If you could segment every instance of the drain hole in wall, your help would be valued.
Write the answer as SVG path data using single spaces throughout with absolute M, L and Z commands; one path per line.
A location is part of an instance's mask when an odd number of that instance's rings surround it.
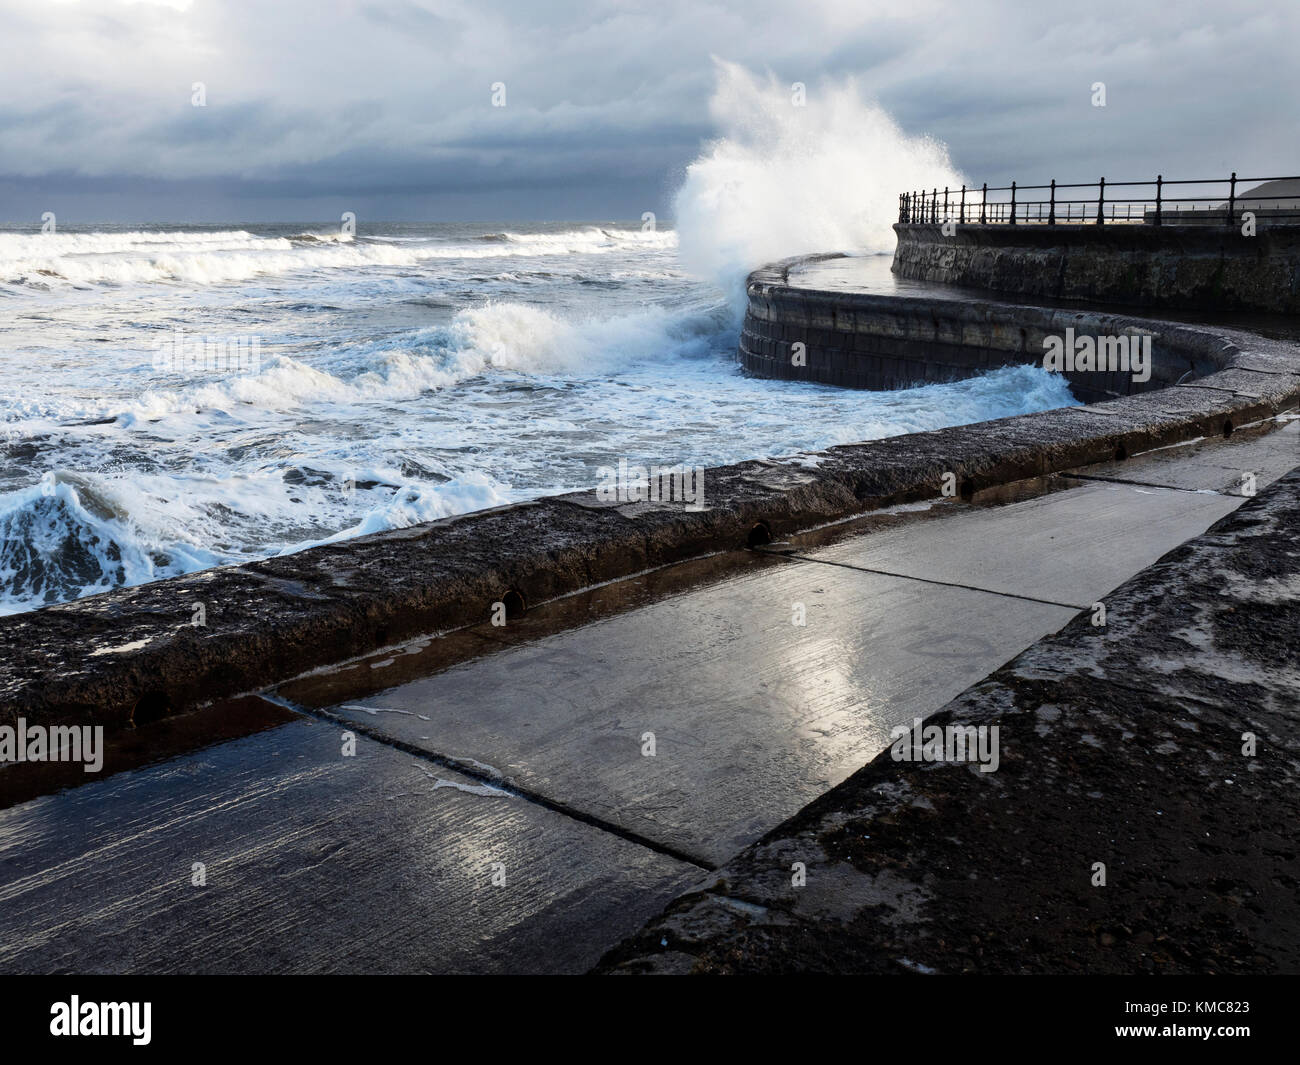
M 171 704 L 166 694 L 160 691 L 152 691 L 146 693 L 137 701 L 131 715 L 132 724 L 139 725 L 158 720 L 166 716 L 171 710 Z
M 504 605 L 506 618 L 511 619 L 523 616 L 527 609 L 525 597 L 518 590 L 511 588 L 502 595 L 499 601 Z

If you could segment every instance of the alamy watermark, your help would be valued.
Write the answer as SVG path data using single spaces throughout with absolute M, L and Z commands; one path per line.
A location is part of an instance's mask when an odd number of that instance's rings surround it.
M 1095 337 L 1090 335 L 1076 336 L 1074 328 L 1065 329 L 1064 336 L 1050 334 L 1044 338 L 1043 367 L 1052 372 L 1116 372 L 1131 373 L 1134 383 L 1142 383 L 1150 380 L 1152 365 L 1152 339 L 1150 335 L 1110 335 Z
M 15 725 L 0 726 L 0 763 L 49 762 L 83 762 L 85 773 L 97 772 L 102 768 L 104 755 L 103 726 L 29 726 L 24 718 L 20 717 Z
M 626 459 L 620 459 L 617 467 L 602 466 L 597 469 L 596 498 L 601 502 L 633 503 L 638 502 L 680 502 L 685 504 L 685 509 L 692 512 L 706 510 L 704 477 L 706 468 L 679 464 L 671 466 L 631 466 Z
M 52 1036 L 94 1036 L 131 1037 L 133 1045 L 148 1045 L 151 1041 L 151 1003 L 81 1001 L 78 995 L 71 995 L 69 1001 L 58 1001 L 51 1005 L 51 1019 L 49 1029 Z
M 170 338 L 158 341 L 152 363 L 154 369 L 165 372 L 199 372 L 197 371 L 257 374 L 261 364 L 261 337 L 244 335 L 220 337 L 190 335 L 177 328 Z
M 911 726 L 899 725 L 890 730 L 891 756 L 895 761 L 918 762 L 969 762 L 978 764 L 981 773 L 990 773 L 997 770 L 1000 763 L 999 726 L 923 725 L 922 718 L 915 718 Z

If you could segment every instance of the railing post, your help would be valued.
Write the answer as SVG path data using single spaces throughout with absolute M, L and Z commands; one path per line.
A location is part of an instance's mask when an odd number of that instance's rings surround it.
M 980 216 L 980 224 L 982 225 L 986 224 L 986 210 L 987 188 L 987 183 L 985 182 L 982 187 L 982 194 Z
M 938 190 L 936 186 L 932 191 L 931 206 L 931 224 L 936 224 L 938 221 Z
M 1050 183 L 1049 217 L 1048 222 L 1049 226 L 1055 226 L 1055 191 L 1056 183 L 1053 178 Z
M 1016 225 L 1016 182 L 1013 180 L 1010 187 L 1011 192 L 1009 225 Z
M 1156 183 L 1156 202 L 1154 223 L 1157 227 L 1162 225 L 1162 175 L 1158 175 Z
M 1104 225 L 1104 216 L 1103 212 L 1104 204 L 1105 177 L 1101 177 L 1099 184 L 1099 192 L 1098 211 L 1096 224 L 1100 226 Z
M 1235 187 L 1237 179 L 1235 171 L 1231 173 L 1230 184 L 1230 199 L 1229 197 L 1227 224 L 1230 228 L 1234 225 L 1235 199 Z
M 949 189 L 945 186 L 944 190 L 943 211 L 943 216 L 942 221 L 946 224 L 949 218 Z
M 959 214 L 959 225 L 965 225 L 964 208 L 966 189 L 964 183 L 961 187 Z

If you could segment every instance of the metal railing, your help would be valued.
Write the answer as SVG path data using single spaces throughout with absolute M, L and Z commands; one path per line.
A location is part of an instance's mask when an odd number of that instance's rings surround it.
M 1213 225 L 1237 226 L 1244 212 L 1253 212 L 1260 223 L 1300 224 L 1300 193 L 1250 192 L 1263 182 L 1294 181 L 1300 191 L 1300 177 L 1239 178 L 1235 172 L 1227 179 L 1166 180 L 1160 175 L 1153 181 L 1108 182 L 1104 177 L 1095 183 L 1057 183 L 1054 179 L 1048 185 L 1023 185 L 940 188 L 902 193 L 899 197 L 899 223 L 920 223 L 1068 225 L 1086 224 Z M 1128 190 L 1155 190 L 1139 196 Z M 1085 195 L 1082 190 L 1096 190 L 1095 195 Z M 1249 188 L 1244 193 L 1237 190 L 1242 184 Z M 1167 195 L 1171 186 L 1178 195 Z

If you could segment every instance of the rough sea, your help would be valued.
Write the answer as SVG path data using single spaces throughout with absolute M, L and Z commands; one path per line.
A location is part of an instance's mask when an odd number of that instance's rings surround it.
M 109 589 L 595 484 L 598 468 L 619 464 L 708 466 L 1007 416 L 1073 402 L 1063 379 L 1033 367 L 1012 367 L 968 381 L 879 394 L 747 378 L 736 364 L 736 301 L 680 267 L 675 232 L 626 224 L 367 224 L 346 235 L 339 225 L 275 225 L 0 229 L 0 614 L 23 611 Z

